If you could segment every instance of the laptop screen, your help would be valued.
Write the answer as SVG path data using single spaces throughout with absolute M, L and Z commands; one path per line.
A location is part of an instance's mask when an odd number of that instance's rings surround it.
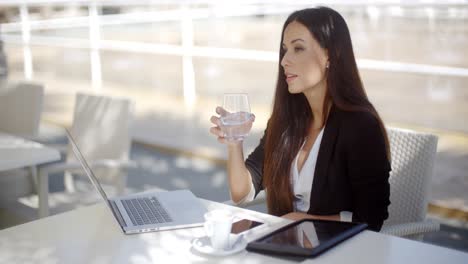
M 69 139 L 72 145 L 72 150 L 75 155 L 81 164 L 87 175 L 90 179 L 92 183 L 95 187 L 100 193 L 103 198 L 106 202 L 109 202 L 107 196 L 96 177 L 86 161 L 78 147 L 76 143 L 68 129 L 66 129 L 66 132 Z

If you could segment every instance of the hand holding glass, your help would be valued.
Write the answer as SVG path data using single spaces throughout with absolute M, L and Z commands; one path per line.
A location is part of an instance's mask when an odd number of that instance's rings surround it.
M 244 139 L 249 133 L 252 126 L 251 120 L 253 116 L 250 112 L 250 107 L 247 94 L 224 94 L 223 107 L 225 111 L 222 112 L 220 117 L 221 123 L 220 129 L 224 132 L 224 137 L 229 141 L 240 141 Z

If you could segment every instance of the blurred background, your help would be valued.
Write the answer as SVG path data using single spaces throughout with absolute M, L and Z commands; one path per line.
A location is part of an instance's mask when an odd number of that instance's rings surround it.
M 134 190 L 157 188 L 168 189 L 189 188 L 200 197 L 220 201 L 229 200 L 225 171 L 225 148 L 209 135 L 210 119 L 216 106 L 221 104 L 223 92 L 248 92 L 252 111 L 257 117 L 251 136 L 245 142 L 246 155 L 255 147 L 264 130 L 270 113 L 277 72 L 281 29 L 286 17 L 294 10 L 320 5 L 327 5 L 340 12 L 348 23 L 359 68 L 367 93 L 387 125 L 433 133 L 440 137 L 429 198 L 429 215 L 443 222 L 447 237 L 455 248 L 468 249 L 461 237 L 467 236 L 468 214 L 468 1 L 457 0 L 435 1 L 278 1 L 214 1 L 142 0 L 128 1 L 110 0 L 94 1 L 36 0 L 14 1 L 0 1 L 0 78 L 2 82 L 29 81 L 40 83 L 46 86 L 39 139 L 46 143 L 62 143 L 66 140 L 60 127 L 70 126 L 72 122 L 75 94 L 79 92 L 129 98 L 135 103 L 135 113 L 131 129 L 133 142 L 131 156 L 141 167 L 129 172 L 128 187 Z M 60 175 L 50 179 L 51 191 L 63 190 L 63 179 Z

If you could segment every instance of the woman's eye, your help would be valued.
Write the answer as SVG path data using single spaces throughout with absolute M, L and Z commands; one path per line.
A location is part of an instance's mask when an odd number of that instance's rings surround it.
M 302 47 L 296 47 L 293 49 L 297 52 L 304 50 Z

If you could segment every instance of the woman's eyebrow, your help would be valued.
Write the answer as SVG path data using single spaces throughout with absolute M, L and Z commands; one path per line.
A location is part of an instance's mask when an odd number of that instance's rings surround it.
M 298 38 L 296 39 L 295 39 L 289 42 L 292 44 L 298 41 L 306 42 L 302 39 Z M 282 45 L 283 46 L 285 46 L 284 42 Z
M 306 42 L 302 39 L 298 38 L 299 39 L 295 39 L 291 41 L 291 44 L 298 41 Z

